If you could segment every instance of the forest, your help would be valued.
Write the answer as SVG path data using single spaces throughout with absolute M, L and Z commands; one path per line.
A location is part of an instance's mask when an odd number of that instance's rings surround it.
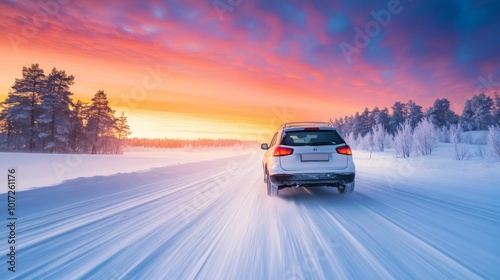
M 124 141 L 131 132 L 125 115 L 115 116 L 115 111 L 110 107 L 106 93 L 102 90 L 98 90 L 88 104 L 79 100 L 75 102 L 70 98 L 74 95 L 71 90 L 75 77 L 55 68 L 48 75 L 36 64 L 32 64 L 30 68 L 22 67 L 22 78 L 16 79 L 7 97 L 0 105 L 0 150 L 7 151 L 59 153 L 87 153 L 98 154 L 121 153 Z
M 500 95 L 496 92 L 493 97 L 480 93 L 464 101 L 463 110 L 460 115 L 451 110 L 450 101 L 446 98 L 436 99 L 431 107 L 425 109 L 411 100 L 406 103 L 396 101 L 391 108 L 391 113 L 388 108 L 381 109 L 374 107 L 371 111 L 366 107 L 362 113 L 357 112 L 353 115 L 331 120 L 332 125 L 338 128 L 353 148 L 375 151 L 383 151 L 387 148 L 395 148 L 397 156 L 406 157 L 413 155 L 429 155 L 436 147 L 438 142 L 452 143 L 455 150 L 454 156 L 458 159 L 464 159 L 467 155 L 465 144 L 487 144 L 496 155 L 500 156 Z M 467 131 L 482 131 L 485 138 L 477 140 L 466 139 L 465 135 L 472 135 Z

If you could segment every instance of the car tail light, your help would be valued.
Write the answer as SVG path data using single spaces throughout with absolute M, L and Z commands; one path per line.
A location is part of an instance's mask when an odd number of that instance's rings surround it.
M 336 149 L 337 153 L 347 155 L 352 155 L 352 151 L 350 147 L 346 145 L 346 146 L 337 147 Z
M 273 156 L 285 156 L 293 154 L 293 150 L 292 148 L 288 148 L 279 146 L 274 150 Z
M 303 130 L 305 131 L 315 131 L 319 130 L 319 127 L 308 127 Z

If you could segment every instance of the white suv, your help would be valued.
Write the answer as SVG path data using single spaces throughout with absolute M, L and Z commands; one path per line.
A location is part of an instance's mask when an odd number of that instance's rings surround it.
M 274 135 L 269 145 L 266 143 L 261 145 L 262 150 L 267 150 L 262 163 L 264 175 L 264 180 L 267 184 L 267 192 L 269 196 L 277 196 L 280 189 L 291 187 L 308 187 L 323 186 L 336 187 L 341 195 L 348 195 L 354 191 L 355 167 L 352 157 L 352 151 L 336 129 L 328 123 L 320 122 L 301 122 L 299 123 L 286 123 L 281 126 Z

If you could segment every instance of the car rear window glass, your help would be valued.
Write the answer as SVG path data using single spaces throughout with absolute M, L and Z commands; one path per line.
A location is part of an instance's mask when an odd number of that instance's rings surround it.
M 340 136 L 337 131 L 331 130 L 317 130 L 315 131 L 292 131 L 286 132 L 281 143 L 283 145 L 293 146 L 318 145 L 334 145 L 346 143 Z

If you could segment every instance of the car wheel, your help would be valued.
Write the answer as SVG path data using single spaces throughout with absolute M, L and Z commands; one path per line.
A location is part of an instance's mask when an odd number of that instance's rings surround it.
M 354 180 L 353 182 L 342 185 L 338 187 L 337 186 L 338 191 L 341 196 L 346 196 L 350 194 L 354 191 L 355 184 Z
M 264 174 L 264 183 L 267 183 L 268 179 L 268 175 L 266 171 Z
M 269 178 L 269 176 L 266 172 L 267 176 L 267 192 L 268 196 L 277 196 L 279 192 L 278 187 L 277 185 L 273 184 Z

